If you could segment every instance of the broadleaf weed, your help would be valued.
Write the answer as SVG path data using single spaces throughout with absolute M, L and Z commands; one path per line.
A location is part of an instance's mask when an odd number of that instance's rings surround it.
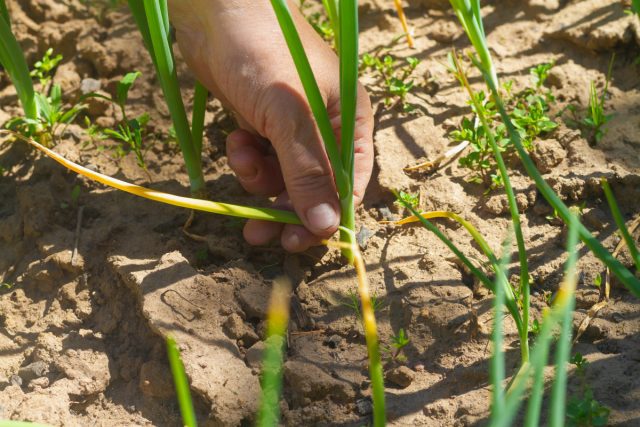
M 390 54 L 379 54 L 375 55 L 369 54 L 363 54 L 360 59 L 360 72 L 368 71 L 372 73 L 376 79 L 378 84 L 382 85 L 383 89 L 383 101 L 386 108 L 390 109 L 397 105 L 401 106 L 403 112 L 407 113 L 415 110 L 415 105 L 409 103 L 406 99 L 408 95 L 416 85 L 415 77 L 415 71 L 420 63 L 419 59 L 412 57 L 406 58 L 404 63 L 399 64 L 399 60 Z

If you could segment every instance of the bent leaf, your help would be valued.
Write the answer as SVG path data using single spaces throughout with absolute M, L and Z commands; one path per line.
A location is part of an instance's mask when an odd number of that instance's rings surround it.
M 30 139 L 10 131 L 0 131 L 0 133 L 10 134 L 28 143 L 67 168 L 90 179 L 137 196 L 175 206 L 218 214 L 249 219 L 254 219 L 300 225 L 303 224 L 294 212 L 267 208 L 248 207 L 180 196 L 154 190 L 120 180 L 94 171 L 70 161 L 53 151 Z

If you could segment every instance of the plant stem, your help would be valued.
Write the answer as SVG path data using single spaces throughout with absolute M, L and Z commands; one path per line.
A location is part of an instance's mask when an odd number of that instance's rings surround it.
M 271 295 L 267 317 L 267 333 L 266 346 L 263 356 L 261 387 L 262 394 L 258 416 L 257 427 L 267 427 L 278 426 L 280 419 L 280 407 L 279 403 L 282 386 L 282 373 L 283 355 L 286 344 L 286 338 L 289 315 L 291 284 L 286 278 L 278 278 L 274 283 L 274 288 Z
M 349 180 L 342 163 L 341 156 L 325 104 L 302 43 L 286 0 L 270 0 L 295 65 L 312 112 L 318 126 L 329 159 L 332 167 L 339 195 L 341 200 L 349 191 Z
M 364 261 L 360 252 L 356 245 L 353 245 L 354 260 L 353 264 L 356 270 L 358 279 L 358 289 L 361 301 L 363 325 L 369 358 L 369 373 L 371 381 L 373 404 L 373 427 L 384 427 L 386 424 L 386 417 L 384 383 L 384 379 L 379 347 L 376 320 L 371 300 L 368 281 Z
M 494 154 L 495 159 L 502 178 L 506 193 L 511 217 L 517 243 L 520 267 L 520 287 L 519 291 L 521 300 L 522 310 L 522 318 L 523 328 L 519 331 L 521 347 L 521 355 L 522 363 L 527 362 L 529 358 L 528 329 L 529 327 L 530 293 L 528 263 L 525 244 L 520 220 L 520 216 L 518 206 L 505 163 L 495 139 L 493 132 L 488 122 L 483 105 L 481 105 L 470 86 L 465 73 L 460 64 L 457 55 L 454 50 L 453 59 L 456 68 L 458 77 L 463 86 L 467 91 L 484 128 L 486 136 Z
M 355 232 L 355 216 L 353 198 L 354 166 L 354 145 L 356 118 L 358 82 L 358 2 L 354 0 L 340 0 L 339 5 L 339 18 L 341 38 L 339 51 L 340 63 L 340 89 L 341 111 L 341 134 L 340 143 L 342 166 L 347 177 L 348 190 L 345 194 L 341 194 L 340 200 L 341 206 L 341 226 Z M 341 240 L 353 244 L 354 233 L 346 233 L 341 231 Z M 353 255 L 350 249 L 346 249 L 342 252 L 349 262 L 353 262 Z
M 495 293 L 495 288 L 494 283 L 465 256 L 438 228 L 424 217 L 412 206 L 399 198 L 398 200 L 429 230 L 437 236 L 456 256 L 471 272 L 477 278 L 489 289 Z M 523 327 L 522 320 L 514 294 L 512 289 L 505 277 L 505 280 L 500 282 L 508 285 L 504 288 L 506 300 L 506 305 L 516 324 L 519 332 Z M 495 270 L 497 275 L 501 274 L 498 262 L 490 249 L 484 253 L 488 256 Z M 476 231 L 477 236 L 481 239 L 476 239 L 475 233 L 471 233 L 476 241 L 485 241 Z M 488 244 L 484 246 L 488 249 Z M 480 244 L 481 248 L 484 245 Z
M 155 64 L 159 75 L 162 88 L 171 116 L 184 159 L 191 186 L 191 194 L 201 197 L 205 190 L 205 183 L 198 155 L 195 150 L 190 129 L 180 91 L 175 64 L 168 34 L 165 27 L 166 5 L 162 6 L 160 0 L 144 0 L 144 8 L 149 34 L 153 48 L 152 53 L 155 57 Z
M 555 356 L 555 379 L 552 387 L 550 403 L 549 418 L 548 422 L 550 427 L 560 427 L 565 425 L 565 414 L 567 371 L 566 366 L 570 357 L 571 343 L 573 310 L 575 305 L 575 292 L 568 296 L 567 306 L 562 314 L 560 335 L 556 349 Z M 574 216 L 569 225 L 569 234 L 567 246 L 569 250 L 569 258 L 566 264 L 565 271 L 566 280 L 575 280 L 576 275 L 577 253 L 578 233 L 577 220 Z
M 329 16 L 330 24 L 333 30 L 334 34 L 334 41 L 336 50 L 339 51 L 340 47 L 340 28 L 338 10 L 338 0 L 322 0 L 324 6 L 328 16 Z
M 505 403 L 502 385 L 505 375 L 505 366 L 504 353 L 502 348 L 503 344 L 503 319 L 504 289 L 510 285 L 506 280 L 506 276 L 505 272 L 510 258 L 510 243 L 508 238 L 503 245 L 503 254 L 499 264 L 498 269 L 501 274 L 496 275 L 494 306 L 493 308 L 494 316 L 492 336 L 493 351 L 490 368 L 490 378 L 492 386 L 492 403 L 491 418 L 492 422 L 502 417 Z
M 176 343 L 171 337 L 168 337 L 166 341 L 167 351 L 177 396 L 181 414 L 183 421 L 183 425 L 187 427 L 196 427 L 196 418 L 194 408 L 189 389 L 189 383 L 180 357 L 180 353 Z
M 141 197 L 171 205 L 195 210 L 248 219 L 254 219 L 291 224 L 302 225 L 301 221 L 294 212 L 267 208 L 247 207 L 194 198 L 189 198 L 161 192 L 150 189 L 113 178 L 86 168 L 70 161 L 33 140 L 15 132 L 0 129 L 0 134 L 8 134 L 26 142 L 41 151 L 67 168 L 77 173 L 93 180 L 128 193 Z
M 6 70 L 15 87 L 27 119 L 36 120 L 38 116 L 33 85 L 27 64 L 22 50 L 14 35 L 11 30 L 9 16 L 3 1 L 2 3 L 3 7 L 0 14 L 0 63 Z
M 621 213 L 608 181 L 604 177 L 601 180 L 601 185 L 613 216 L 614 220 L 627 247 L 628 248 L 637 270 L 640 271 L 640 257 L 634 241 L 626 226 L 624 219 Z
M 208 95 L 208 91 L 201 83 L 197 82 L 195 86 L 192 117 L 192 135 L 194 150 L 199 162 L 201 163 L 203 135 L 204 129 L 204 124 Z
M 493 62 L 486 43 L 486 39 L 482 25 L 482 19 L 479 13 L 479 0 L 450 0 L 469 38 L 481 59 L 482 66 L 480 67 L 485 81 L 491 92 L 501 117 L 507 129 L 509 136 L 517 151 L 525 169 L 530 177 L 535 181 L 537 188 L 550 205 L 554 208 L 565 223 L 569 222 L 572 214 L 567 207 L 542 177 L 523 145 L 519 134 L 507 113 L 498 91 L 498 81 Z M 604 248 L 582 224 L 578 223 L 577 227 L 581 239 L 594 254 L 610 268 L 619 279 L 635 296 L 640 297 L 640 281 Z M 468 1 L 474 1 L 474 9 L 470 8 Z

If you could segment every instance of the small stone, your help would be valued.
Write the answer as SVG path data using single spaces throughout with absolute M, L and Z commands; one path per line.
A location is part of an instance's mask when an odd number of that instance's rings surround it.
M 371 414 L 373 411 L 373 407 L 372 402 L 370 398 L 364 398 L 356 401 L 356 407 L 357 413 L 361 416 L 365 416 Z
M 553 139 L 537 141 L 535 149 L 531 154 L 531 155 L 536 165 L 542 173 L 548 173 L 552 171 L 554 167 L 559 165 L 567 155 L 566 151 L 559 142 Z
M 338 348 L 338 347 L 342 341 L 342 337 L 336 334 L 334 334 L 326 339 L 323 343 L 325 345 L 332 349 L 334 349 Z
M 23 382 L 21 377 L 17 375 L 11 375 L 10 379 L 9 380 L 10 384 L 13 385 L 22 386 Z
M 420 363 L 415 365 L 414 370 L 417 372 L 424 372 L 425 370 L 425 365 Z
M 86 78 L 81 81 L 80 88 L 82 95 L 86 95 L 92 92 L 96 92 L 100 90 L 101 88 L 101 83 L 99 80 L 91 78 Z
M 374 232 L 366 227 L 362 226 L 359 231 L 356 235 L 356 240 L 361 249 L 365 249 L 368 241 L 374 234 Z
M 612 321 L 616 323 L 620 323 L 625 320 L 625 318 L 621 313 L 615 312 L 616 313 L 612 313 L 611 317 Z
M 385 379 L 390 382 L 403 388 L 408 387 L 413 381 L 415 377 L 415 373 L 409 368 L 405 366 L 400 366 L 390 370 L 385 373 Z
M 48 373 L 48 367 L 46 363 L 42 361 L 37 361 L 30 364 L 19 369 L 18 374 L 24 383 L 28 383 L 32 380 L 36 378 L 42 377 Z
M 94 97 L 89 97 L 86 101 L 88 114 L 94 117 L 98 117 L 106 115 L 107 111 L 111 106 L 111 102 L 106 100 L 106 99 Z M 109 97 L 109 95 L 101 92 L 100 94 L 104 96 Z
M 387 221 L 394 221 L 396 220 L 396 216 L 392 213 L 388 207 L 384 206 L 381 207 L 377 209 L 380 213 L 383 219 Z
M 453 399 L 439 399 L 432 403 L 427 405 L 423 409 L 423 413 L 427 416 L 440 419 L 451 417 L 456 412 L 457 406 Z

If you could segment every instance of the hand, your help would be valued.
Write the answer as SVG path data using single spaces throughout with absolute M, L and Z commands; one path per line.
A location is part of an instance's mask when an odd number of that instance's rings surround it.
M 302 251 L 333 234 L 339 225 L 340 209 L 331 167 L 296 70 L 269 1 L 263 0 L 169 0 L 170 17 L 175 28 L 180 51 L 197 78 L 227 107 L 235 112 L 240 128 L 228 135 L 226 147 L 229 164 L 246 190 L 252 194 L 277 197 L 274 206 L 282 208 L 294 208 L 305 227 L 252 220 L 245 225 L 244 235 L 249 244 L 264 245 L 279 236 L 283 247 L 292 252 Z M 335 54 L 306 21 L 294 4 L 289 5 L 325 102 L 337 137 L 340 132 L 339 63 Z M 373 161 L 372 133 L 373 120 L 369 96 L 363 88 L 359 86 L 355 143 L 355 170 L 354 197 L 356 205 L 361 202 L 371 174 Z

